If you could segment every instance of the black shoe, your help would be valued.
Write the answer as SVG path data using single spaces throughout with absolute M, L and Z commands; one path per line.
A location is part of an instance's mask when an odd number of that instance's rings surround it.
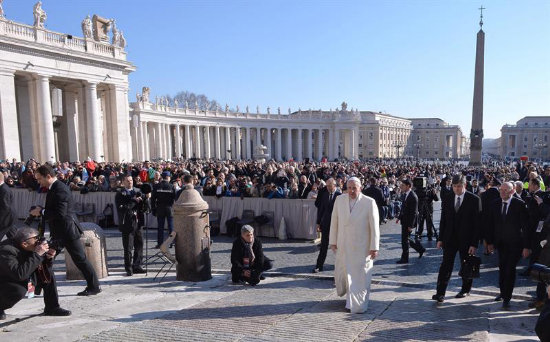
M 59 307 L 54 309 L 48 310 L 44 310 L 44 315 L 47 316 L 69 316 L 71 315 L 71 311 Z
M 496 302 L 501 301 L 503 300 L 503 299 L 501 295 L 499 295 L 495 297 L 494 301 L 498 301 Z
M 408 264 L 408 260 L 400 259 L 397 261 L 396 260 L 396 264 Z
M 505 309 L 510 309 L 511 306 L 510 301 L 511 300 L 504 300 L 502 304 L 502 308 Z
M 77 293 L 78 296 L 87 296 L 96 295 L 100 293 L 101 292 L 101 288 L 93 289 L 91 289 L 87 287 L 86 288 L 84 291 Z
M 133 276 L 133 271 L 129 269 L 126 270 L 126 275 L 129 276 Z
M 232 284 L 235 285 L 245 285 L 246 283 L 245 281 L 241 280 L 237 281 L 232 281 Z
M 426 249 L 423 250 L 419 252 L 419 258 L 418 256 L 419 259 L 422 258 L 423 255 L 426 251 Z
M 455 298 L 463 298 L 467 296 L 469 296 L 469 292 L 465 292 L 461 291 L 455 295 Z
M 136 267 L 133 268 L 133 273 L 136 274 L 144 274 L 147 272 L 140 266 Z
M 432 299 L 438 301 L 436 302 L 440 303 L 444 302 L 444 296 L 442 295 L 436 294 L 432 296 Z
M 433 241 L 433 237 L 429 236 L 428 235 L 428 239 L 427 237 L 428 241 Z
M 313 273 L 318 273 L 323 271 L 323 267 L 317 267 L 313 269 L 312 272 Z
M 0 320 L 4 320 L 6 319 L 6 315 L 4 311 L 5 310 L 0 310 Z
M 267 278 L 263 275 L 261 275 L 260 278 L 260 280 L 264 280 Z

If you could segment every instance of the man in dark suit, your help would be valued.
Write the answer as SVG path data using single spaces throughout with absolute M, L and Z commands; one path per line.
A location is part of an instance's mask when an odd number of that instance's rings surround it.
M 4 182 L 4 175 L 0 171 L 0 242 L 6 234 L 8 238 L 12 238 L 16 231 L 16 228 L 14 227 L 15 217 L 16 216 L 12 206 L 14 201 L 13 200 L 13 195 L 9 187 Z
M 337 196 L 341 195 L 341 192 L 336 188 L 336 184 L 334 178 L 329 178 L 326 182 L 326 187 L 321 190 L 317 197 L 315 204 L 317 208 L 317 231 L 321 233 L 321 239 L 320 250 L 314 270 L 313 268 L 313 273 L 317 273 L 323 271 L 323 267 L 326 259 L 329 243 L 330 229 L 332 213 L 335 200 Z
M 477 179 L 473 179 L 467 186 L 467 191 L 479 196 L 480 194 L 480 188 Z
M 29 213 L 34 216 L 42 215 L 43 220 L 49 224 L 51 238 L 60 244 L 60 247 L 64 247 L 73 260 L 75 265 L 82 273 L 87 282 L 87 286 L 85 290 L 77 294 L 83 296 L 95 295 L 101 292 L 99 282 L 94 269 L 87 259 L 80 238 L 82 231 L 79 225 L 72 208 L 72 204 L 73 200 L 69 188 L 60 181 L 57 181 L 55 172 L 49 164 L 44 164 L 37 169 L 35 175 L 41 187 L 48 188 L 45 205 L 43 208 L 38 206 Z
M 442 205 L 444 204 L 443 199 L 448 196 L 452 196 L 453 192 L 452 187 L 452 179 L 450 176 L 446 176 L 442 181 L 443 184 L 441 186 L 440 193 L 440 197 L 442 201 Z
M 501 186 L 501 182 L 498 178 L 494 177 L 489 181 L 487 190 L 480 195 L 482 204 L 482 213 L 481 217 L 482 221 L 482 227 L 487 227 L 489 223 L 488 224 L 488 219 L 490 215 L 490 210 L 491 204 L 495 201 L 500 198 L 499 187 Z M 484 254 L 488 255 L 490 254 L 487 248 L 487 244 L 485 236 L 485 230 L 482 229 L 480 232 L 480 239 L 484 245 L 485 249 Z
M 119 230 L 122 234 L 122 238 L 124 253 L 124 260 L 125 270 L 128 276 L 132 276 L 134 273 L 139 274 L 145 273 L 141 266 L 143 257 L 143 239 L 142 235 L 143 217 L 143 211 L 139 209 L 143 204 L 144 199 L 141 195 L 140 189 L 133 187 L 132 175 L 128 174 L 123 177 L 123 184 L 124 188 L 119 190 L 115 196 L 115 204 L 117 209 L 119 222 L 118 226 Z
M 416 228 L 418 216 L 418 196 L 411 190 L 412 186 L 412 182 L 408 179 L 404 179 L 401 183 L 400 187 L 401 189 L 403 202 L 400 214 L 398 220 L 401 224 L 401 232 L 402 254 L 400 259 L 395 263 L 400 264 L 407 264 L 409 260 L 409 239 L 413 230 Z M 425 251 L 425 249 L 418 240 L 412 242 L 411 245 L 419 254 L 420 259 Z
M 157 218 L 157 245 L 153 248 L 160 248 L 165 239 L 164 238 L 164 223 L 167 223 L 169 234 L 171 234 L 173 230 L 173 212 L 172 208 L 176 198 L 176 194 L 175 187 L 170 183 L 171 177 L 171 173 L 165 170 L 162 174 L 162 181 L 154 185 L 151 200 L 152 212 Z
M 365 188 L 362 192 L 365 195 L 375 200 L 378 208 L 380 221 L 382 223 L 386 223 L 386 216 L 384 212 L 384 207 L 386 203 L 382 189 L 377 186 L 377 182 L 376 178 L 372 177 L 369 180 L 370 186 Z
M 440 231 L 437 243 L 437 248 L 443 248 L 443 259 L 439 271 L 437 283 L 437 293 L 431 298 L 440 302 L 444 301 L 445 293 L 453 270 L 454 262 L 457 252 L 459 253 L 461 261 L 466 259 L 468 255 L 475 255 L 477 250 L 480 226 L 481 201 L 479 197 L 471 193 L 466 191 L 466 177 L 460 174 L 453 176 L 452 180 L 453 196 L 446 196 L 443 200 L 440 224 Z M 454 297 L 462 298 L 469 294 L 473 283 L 472 279 L 463 279 L 461 291 Z
M 500 192 L 501 199 L 492 203 L 487 230 L 486 237 L 489 251 L 492 252 L 495 247 L 498 251 L 499 265 L 499 281 L 500 295 L 495 298 L 496 302 L 502 300 L 504 309 L 510 308 L 510 302 L 515 284 L 516 272 L 516 267 L 521 257 L 526 258 L 530 255 L 530 247 L 531 242 L 530 238 L 528 212 L 525 203 L 521 200 L 513 196 L 515 191 L 513 182 L 506 182 L 501 185 Z

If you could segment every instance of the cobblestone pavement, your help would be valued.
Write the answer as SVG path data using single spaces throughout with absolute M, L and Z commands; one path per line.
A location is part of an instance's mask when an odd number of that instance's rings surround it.
M 505 335 L 497 335 L 503 327 L 525 340 L 535 340 L 529 328 L 509 324 L 518 313 L 502 315 L 498 310 L 499 305 L 491 302 L 490 298 L 474 295 L 462 300 L 451 300 L 440 306 L 429 299 L 427 291 L 405 290 L 401 287 L 380 285 L 374 286 L 368 310 L 365 314 L 349 314 L 344 308 L 344 299 L 337 297 L 330 281 L 312 279 L 272 278 L 258 286 L 229 286 L 230 295 L 214 300 L 208 300 L 195 306 L 154 319 L 129 324 L 83 339 L 83 341 L 262 341 L 475 341 L 490 341 L 492 336 L 501 341 L 507 340 Z M 531 317 L 527 322 L 534 324 L 535 317 Z
M 418 260 L 418 254 L 411 249 L 409 265 L 395 265 L 401 254 L 400 235 L 400 227 L 393 220 L 381 226 L 381 236 L 380 255 L 376 262 L 373 276 L 375 280 L 390 283 L 394 282 L 412 284 L 435 290 L 438 271 L 442 257 L 442 251 L 437 249 L 435 241 L 428 242 L 425 236 L 422 241 L 427 251 L 422 258 Z M 296 240 L 282 241 L 277 239 L 262 237 L 265 254 L 274 260 L 274 268 L 270 271 L 286 275 L 303 275 L 323 277 L 332 277 L 334 268 L 334 254 L 329 250 L 324 271 L 314 276 L 311 272 L 315 264 L 318 253 L 318 247 L 310 241 Z M 481 277 L 474 280 L 473 290 L 483 294 L 498 293 L 498 259 L 497 255 L 486 256 L 478 252 L 482 259 Z M 222 235 L 213 238 L 211 257 L 213 270 L 229 272 L 231 266 L 229 257 L 231 248 L 232 239 Z M 123 269 L 122 245 L 120 234 L 115 228 L 106 230 L 108 253 L 108 264 L 111 269 Z M 518 275 L 514 293 L 519 299 L 534 295 L 535 284 L 527 278 Z M 460 291 L 461 281 L 457 275 L 459 268 L 459 259 L 457 255 L 453 276 L 449 284 L 448 295 Z M 156 230 L 149 230 L 148 235 L 149 256 L 159 251 L 152 248 L 156 243 Z M 436 202 L 434 220 L 437 227 L 439 220 L 439 204 Z M 526 267 L 528 261 L 522 259 L 518 268 L 518 273 Z M 63 259 L 59 258 L 57 263 L 62 265 Z

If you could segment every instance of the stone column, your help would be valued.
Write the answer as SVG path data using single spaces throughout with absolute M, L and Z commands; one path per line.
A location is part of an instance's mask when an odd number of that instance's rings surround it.
M 200 127 L 198 123 L 197 124 L 195 127 L 195 157 L 197 158 L 201 158 L 201 148 L 200 131 Z
M 286 153 L 286 157 L 287 161 L 293 158 L 292 147 L 292 129 L 288 128 L 287 129 L 287 141 L 286 148 L 287 152 Z
M 185 126 L 184 124 L 184 136 L 183 140 L 185 144 L 185 158 L 189 159 L 190 158 L 192 157 L 191 141 L 190 132 L 190 127 L 187 123 Z
M 210 126 L 205 126 L 204 129 L 204 139 L 205 143 L 204 150 L 204 158 L 209 159 L 211 158 L 210 151 Z
M 246 130 L 246 159 L 249 160 L 252 158 L 251 147 L 251 131 L 250 127 L 247 127 Z
M 93 160 L 101 160 L 101 155 L 103 155 L 101 122 L 97 99 L 97 84 L 89 82 L 86 85 L 87 120 L 88 126 L 88 144 L 90 156 Z M 126 140 L 129 133 L 125 138 Z M 51 112 L 50 117 L 51 119 Z
M 162 158 L 163 151 L 162 146 L 162 124 L 158 121 L 155 125 L 155 138 L 154 143 L 155 149 L 154 147 L 155 153 L 154 158 Z
M 182 145 L 181 128 L 179 124 L 176 124 L 175 127 L 175 135 L 176 135 L 175 139 L 176 156 L 177 158 L 181 158 L 182 154 Z
M 234 139 L 235 143 L 235 159 L 239 160 L 242 159 L 241 152 L 241 136 L 240 127 L 235 127 L 235 135 Z
M 217 124 L 215 127 L 215 158 L 217 159 L 221 159 L 221 149 L 220 132 L 220 128 Z
M 261 137 L 261 128 L 256 128 L 256 148 L 262 144 Z
M 334 146 L 334 133 L 332 128 L 330 127 L 329 126 L 328 133 L 327 149 L 328 154 L 327 156 L 329 161 L 333 161 L 335 159 Z
M 334 154 L 335 158 L 340 158 L 339 152 L 340 136 L 340 130 L 337 128 L 335 128 L 334 135 Z
M 147 123 L 145 122 L 140 122 L 140 135 L 141 143 L 140 141 L 141 147 L 141 152 L 140 157 L 141 161 L 147 160 L 149 159 L 147 145 L 148 134 L 147 129 Z
M 358 157 L 358 137 L 359 139 L 358 128 L 356 127 L 351 130 L 351 155 L 351 156 L 353 159 L 357 159 Z
M 64 91 L 64 106 L 65 110 L 64 113 L 65 117 L 64 123 L 66 123 L 67 139 L 68 156 L 70 161 L 74 161 L 78 160 L 79 153 L 78 148 L 78 139 L 79 141 L 77 124 L 78 122 L 78 111 L 77 94 L 72 91 Z
M 275 158 L 277 161 L 281 161 L 282 159 L 282 152 L 281 154 L 282 146 L 282 133 L 281 128 L 277 128 L 276 137 L 276 154 Z
M 21 160 L 19 136 L 16 101 L 16 97 L 14 76 L 14 71 L 0 70 L 0 159 L 16 158 L 17 160 Z M 51 128 L 52 138 L 51 142 L 53 148 L 53 122 Z M 52 118 L 50 114 L 50 123 Z M 48 94 L 49 92 L 49 85 L 48 87 Z
M 166 124 L 167 130 L 166 129 L 167 135 L 167 159 L 169 159 L 173 160 L 174 155 L 174 151 L 172 143 L 173 139 L 172 138 L 172 127 L 170 124 Z
M 298 151 L 296 158 L 297 161 L 302 161 L 303 159 L 303 130 L 301 129 L 297 129 L 297 153 Z
M 317 132 L 317 153 L 316 158 L 319 162 L 323 157 L 323 131 L 322 129 L 318 129 Z
M 274 158 L 272 149 L 271 136 L 271 128 L 267 128 L 266 131 L 266 140 L 267 154 L 269 155 L 269 159 L 270 159 Z
M 312 138 L 311 140 L 312 130 L 310 129 L 306 129 L 304 130 L 305 138 L 305 148 L 306 154 L 304 158 L 308 158 L 313 159 L 312 156 Z
M 52 113 L 49 79 L 47 76 L 39 75 L 37 81 L 37 107 L 39 122 L 40 137 L 42 148 L 42 160 L 43 162 L 56 160 L 54 135 Z M 96 156 L 99 158 L 100 153 Z
M 226 157 L 226 160 L 230 160 L 233 150 L 231 144 L 231 129 L 230 127 L 226 127 L 225 139 L 226 143 L 226 149 L 225 153 Z M 226 152 L 229 151 L 231 152 Z

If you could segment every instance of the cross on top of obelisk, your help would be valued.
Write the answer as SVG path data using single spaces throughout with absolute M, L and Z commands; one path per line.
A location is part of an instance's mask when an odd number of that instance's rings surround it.
M 480 11 L 480 28 L 482 28 L 483 24 L 483 10 L 486 9 L 486 7 L 485 9 L 482 5 L 479 9 Z

